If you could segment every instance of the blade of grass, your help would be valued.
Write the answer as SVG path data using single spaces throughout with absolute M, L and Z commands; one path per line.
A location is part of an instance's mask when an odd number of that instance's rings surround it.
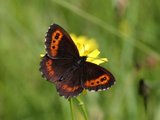
M 85 120 L 88 120 L 87 112 L 86 111 L 83 101 L 78 97 L 75 98 L 75 99 L 78 103 L 83 113 Z
M 71 113 L 71 120 L 74 120 L 73 107 L 73 102 L 71 97 L 69 100 Z

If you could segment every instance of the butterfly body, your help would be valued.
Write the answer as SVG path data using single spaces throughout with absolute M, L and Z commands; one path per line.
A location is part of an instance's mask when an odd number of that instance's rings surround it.
M 83 62 L 86 62 L 87 56 L 81 56 L 83 57 L 79 57 L 79 58 L 76 62 L 76 66 L 81 66 L 85 63 Z
M 69 77 L 67 76 L 71 73 L 69 72 L 73 72 L 78 69 L 82 69 L 80 68 L 83 67 L 84 63 L 86 62 L 87 56 L 83 56 L 76 59 L 76 57 L 75 59 L 74 57 L 72 66 L 69 67 L 68 71 L 66 71 L 64 75 L 63 73 L 59 80 L 60 81 L 64 80 L 64 78 Z
M 58 25 L 56 24 L 52 24 L 47 32 L 45 44 L 46 48 L 46 54 L 42 59 L 41 63 L 40 64 L 40 71 L 42 72 L 42 76 L 46 78 L 49 81 L 55 84 L 57 90 L 60 95 L 66 97 L 64 98 L 68 98 L 79 95 L 84 89 L 97 91 L 100 90 L 105 90 L 109 88 L 109 87 L 113 85 L 115 80 L 113 75 L 107 70 L 93 63 L 85 61 L 87 60 L 87 56 L 80 56 L 78 50 L 76 46 L 66 31 Z

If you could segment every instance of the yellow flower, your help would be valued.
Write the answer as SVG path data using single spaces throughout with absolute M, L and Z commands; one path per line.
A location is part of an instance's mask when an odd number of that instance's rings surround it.
M 104 62 L 107 62 L 108 61 L 107 58 L 98 58 L 98 56 L 100 53 L 100 52 L 97 48 L 98 46 L 95 40 L 96 39 L 88 39 L 88 38 L 84 36 L 80 36 L 78 37 L 74 34 L 70 34 L 70 35 L 72 39 L 76 45 L 80 54 L 80 56 L 87 56 L 87 61 L 90 62 L 94 63 L 98 65 Z

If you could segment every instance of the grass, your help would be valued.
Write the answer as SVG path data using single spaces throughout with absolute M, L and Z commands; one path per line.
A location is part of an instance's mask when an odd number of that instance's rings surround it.
M 42 78 L 39 71 L 40 54 L 45 52 L 44 47 L 44 36 L 50 24 L 55 23 L 59 24 L 69 32 L 79 35 L 84 35 L 96 39 L 101 51 L 101 56 L 109 58 L 109 62 L 103 65 L 105 67 L 111 71 L 116 77 L 116 83 L 110 90 L 96 93 L 89 93 L 84 96 L 80 96 L 84 103 L 88 114 L 89 120 L 121 120 L 125 119 L 130 120 L 145 120 L 149 119 L 156 120 L 160 120 L 160 92 L 159 88 L 160 54 L 160 30 L 159 32 L 160 24 L 160 2 L 156 0 L 149 2 L 145 0 L 141 1 L 137 0 L 129 1 L 126 8 L 122 7 L 118 8 L 116 3 L 110 0 L 95 1 L 91 0 L 86 1 L 82 0 L 75 1 L 71 0 L 66 1 L 62 0 L 57 1 L 55 0 L 37 0 L 33 1 L 15 0 L 1 0 L 0 5 L 0 59 L 0 119 L 5 120 L 19 120 L 24 119 L 29 120 L 33 120 L 37 119 L 42 120 L 71 120 L 69 102 L 63 98 L 58 96 L 54 86 Z M 143 78 L 150 88 L 150 93 L 148 97 L 148 109 L 145 111 L 142 97 L 138 95 L 138 83 L 141 78 Z M 78 106 L 74 105 L 74 115 L 77 120 L 84 120 L 83 113 L 82 113 Z

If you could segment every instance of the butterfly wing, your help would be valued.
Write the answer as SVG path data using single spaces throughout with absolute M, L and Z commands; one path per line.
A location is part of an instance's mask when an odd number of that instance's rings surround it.
M 74 59 L 51 59 L 47 54 L 43 57 L 42 58 L 42 59 L 40 63 L 40 70 L 42 74 L 42 76 L 51 82 L 55 83 L 57 81 L 61 81 L 64 75 L 68 73 L 72 70 L 73 60 Z
M 77 69 L 70 72 L 70 74 L 66 77 L 65 77 L 63 81 L 60 81 L 56 83 L 56 87 L 58 92 L 60 96 L 64 96 L 66 98 L 75 97 L 73 96 L 77 96 L 83 91 L 82 82 L 81 84 L 82 78 L 82 70 L 81 68 L 77 68 Z
M 83 70 L 84 68 L 84 75 L 83 79 L 82 83 L 83 81 L 83 86 L 84 88 L 89 90 L 89 91 L 93 90 L 96 91 L 101 90 L 105 90 L 112 86 L 114 84 L 115 80 L 114 76 L 107 70 L 95 64 L 89 62 L 85 62 L 84 65 Z
M 47 53 L 49 57 L 54 58 L 74 58 L 79 57 L 79 53 L 77 48 L 73 41 L 66 31 L 58 25 L 56 24 L 52 24 L 54 25 L 51 25 L 47 33 L 46 32 L 46 37 L 45 37 L 46 39 L 45 44 Z
M 81 93 L 83 89 L 81 85 L 81 79 L 82 79 L 81 75 L 82 69 L 73 66 L 73 60 L 71 59 L 52 59 L 46 55 L 42 58 L 42 60 L 40 64 L 40 70 L 42 74 L 43 78 L 44 77 L 51 82 L 53 82 L 56 86 L 57 90 L 61 96 L 65 96 L 63 97 L 67 98 L 71 97 L 76 96 L 80 93 Z

